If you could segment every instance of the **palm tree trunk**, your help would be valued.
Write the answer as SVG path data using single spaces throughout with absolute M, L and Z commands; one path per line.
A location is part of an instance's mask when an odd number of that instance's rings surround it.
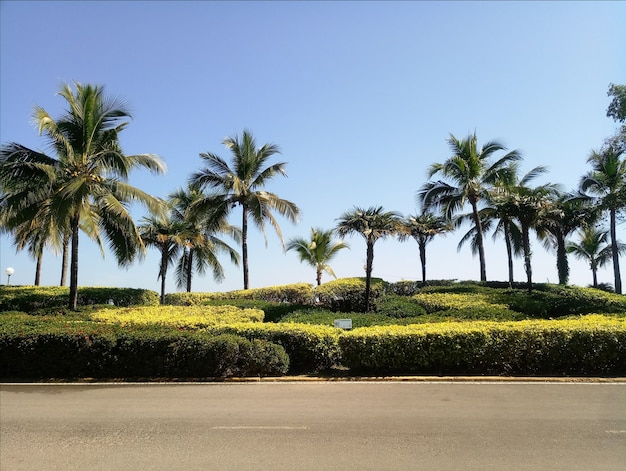
M 616 229 L 616 213 L 615 209 L 610 209 L 610 225 L 611 241 L 613 265 L 614 277 L 614 283 L 615 293 L 622 294 L 621 277 L 620 273 L 619 260 L 619 254 L 617 242 Z
M 79 219 L 78 214 L 72 217 L 70 225 L 71 229 L 71 249 L 70 272 L 69 308 L 71 310 L 77 310 L 78 288 L 78 254 L 79 232 Z
M 509 288 L 513 288 L 514 278 L 514 272 L 513 259 L 510 229 L 509 223 L 508 222 L 504 224 L 504 236 L 507 253 L 508 269 L 508 276 Z
M 569 277 L 569 268 L 566 249 L 565 246 L 565 239 L 560 232 L 556 234 L 557 242 L 557 268 L 559 280 L 559 285 L 567 285 Z
M 160 271 L 161 281 L 160 304 L 163 305 L 164 303 L 165 294 L 166 286 L 166 275 L 168 263 L 168 249 L 167 244 L 164 244 L 161 249 L 161 262 Z
M 70 233 L 65 233 L 63 237 L 62 259 L 61 278 L 60 282 L 60 286 L 65 286 L 66 282 L 66 277 L 68 265 L 68 261 L 70 238 Z
M 593 282 L 593 287 L 596 288 L 598 287 L 597 276 L 597 267 L 595 263 L 595 262 L 592 261 L 590 264 L 592 272 Z
M 40 282 L 42 265 L 43 251 L 41 251 L 37 254 L 36 271 L 34 285 L 36 286 L 40 286 Z
M 366 264 L 366 279 L 365 302 L 365 311 L 369 313 L 370 307 L 371 279 L 372 271 L 373 267 L 374 249 L 373 251 L 374 246 L 373 242 L 367 241 Z
M 527 287 L 528 293 L 532 293 L 532 276 L 531 255 L 529 235 L 529 228 L 526 224 L 522 224 L 523 243 L 524 259 L 524 265 L 527 277 Z
M 486 265 L 484 249 L 483 236 L 482 224 L 479 216 L 476 201 L 471 202 L 472 207 L 474 222 L 477 229 L 476 241 L 477 243 L 479 256 L 480 266 L 480 279 L 483 283 L 487 281 L 486 272 Z
M 187 292 L 191 292 L 192 281 L 193 263 L 193 248 L 190 248 L 189 251 L 186 270 L 187 272 L 187 277 L 186 290 Z
M 244 290 L 249 289 L 248 263 L 247 237 L 248 221 L 248 207 L 244 203 L 243 207 L 242 226 L 242 251 L 243 273 Z
M 422 276 L 422 282 L 425 286 L 426 280 L 426 242 L 423 240 L 418 240 L 419 253 L 421 266 Z
M 317 286 L 320 286 L 321 284 L 322 274 L 322 270 L 319 266 L 316 271 L 316 276 Z

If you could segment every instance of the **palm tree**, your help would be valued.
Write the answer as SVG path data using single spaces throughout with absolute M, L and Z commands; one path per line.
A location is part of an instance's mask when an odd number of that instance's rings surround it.
M 572 254 L 577 258 L 588 262 L 592 273 L 594 289 L 598 287 L 597 270 L 607 264 L 612 258 L 612 245 L 607 243 L 609 236 L 609 231 L 605 230 L 599 230 L 591 224 L 580 229 L 578 233 L 580 239 L 578 243 L 572 242 L 567 243 L 566 248 L 567 252 Z M 618 250 L 622 253 L 626 252 L 626 244 L 618 243 Z
M 166 278 L 168 267 L 172 264 L 185 243 L 187 236 L 186 232 L 187 227 L 184 222 L 174 221 L 168 218 L 153 217 L 144 217 L 138 228 L 141 239 L 146 246 L 152 246 L 158 248 L 161 256 L 159 266 L 159 271 L 157 279 L 161 279 L 160 303 L 164 304 L 166 284 Z
M 321 285 L 322 272 L 325 272 L 336 278 L 336 275 L 328 263 L 341 249 L 349 248 L 348 244 L 341 241 L 332 241 L 333 230 L 325 230 L 318 228 L 311 228 L 310 241 L 303 238 L 293 238 L 288 242 L 286 251 L 295 250 L 298 254 L 301 262 L 305 262 L 316 269 L 316 276 L 317 286 Z
M 342 239 L 349 235 L 356 233 L 364 237 L 366 244 L 366 289 L 365 293 L 366 305 L 366 311 L 369 311 L 371 286 L 371 277 L 373 265 L 374 253 L 374 245 L 377 240 L 397 235 L 401 230 L 402 219 L 399 213 L 391 211 L 385 212 L 381 206 L 364 209 L 356 207 L 351 211 L 343 213 L 337 220 L 338 222 L 335 230 Z
M 451 224 L 444 218 L 435 216 L 433 213 L 423 211 L 420 215 L 410 215 L 405 218 L 402 224 L 402 229 L 398 237 L 402 241 L 409 237 L 413 237 L 418 244 L 420 263 L 421 263 L 422 283 L 426 283 L 426 249 L 427 245 L 435 236 L 452 230 Z
M 268 221 L 274 228 L 285 250 L 282 233 L 272 211 L 276 211 L 294 223 L 299 219 L 299 208 L 292 202 L 281 198 L 277 195 L 263 190 L 266 183 L 277 175 L 287 176 L 285 169 L 286 163 L 282 162 L 265 167 L 268 160 L 272 155 L 279 153 L 279 148 L 273 144 L 266 144 L 257 149 L 255 140 L 249 131 L 244 130 L 241 139 L 237 136 L 226 138 L 223 142 L 232 153 L 233 163 L 232 169 L 219 155 L 208 153 L 199 154 L 206 166 L 191 176 L 190 183 L 201 188 L 208 187 L 215 189 L 217 194 L 207 198 L 204 204 L 198 207 L 216 207 L 227 212 L 238 205 L 242 207 L 242 249 L 244 290 L 249 288 L 247 235 L 248 237 L 248 219 L 252 218 L 253 222 L 259 227 L 265 238 L 265 225 Z
M 236 242 L 241 242 L 241 230 L 228 223 L 225 212 L 217 210 L 227 206 L 221 205 L 198 212 L 196 205 L 206 200 L 206 195 L 197 187 L 190 185 L 185 189 L 179 189 L 169 195 L 173 220 L 186 224 L 186 238 L 182 253 L 176 271 L 176 279 L 177 287 L 185 287 L 187 292 L 191 292 L 193 270 L 203 275 L 209 267 L 212 271 L 214 279 L 219 282 L 224 279 L 224 269 L 218 259 L 218 253 L 228 253 L 232 262 L 238 266 L 239 262 L 239 255 L 235 249 L 218 237 L 223 234 L 231 236 Z
M 579 199 L 573 198 L 570 194 L 560 193 L 547 200 L 548 205 L 545 212 L 537 225 L 538 233 L 546 249 L 555 248 L 557 256 L 557 268 L 559 284 L 567 285 L 569 277 L 569 265 L 567 257 L 566 240 L 569 235 L 584 225 L 593 223 L 597 217 L 595 209 Z
M 76 309 L 78 296 L 78 257 L 79 229 L 84 228 L 99 237 L 104 234 L 120 265 L 132 262 L 145 248 L 128 208 L 132 202 L 141 202 L 152 212 L 157 213 L 162 210 L 163 202 L 128 184 L 128 176 L 131 170 L 137 167 L 144 167 L 155 173 L 164 173 L 165 165 L 158 156 L 151 154 L 125 155 L 120 147 L 118 136 L 128 123 L 120 121 L 131 116 L 122 104 L 105 96 L 103 87 L 74 83 L 75 91 L 66 83 L 59 93 L 67 102 L 69 108 L 61 118 L 55 121 L 44 109 L 37 107 L 33 116 L 41 134 L 45 134 L 56 151 L 59 159 L 43 158 L 39 153 L 21 146 L 17 149 L 13 144 L 2 148 L 3 165 L 8 165 L 8 172 L 0 172 L 3 178 L 6 174 L 22 178 L 30 173 L 46 175 L 50 184 L 33 191 L 27 201 L 20 203 L 15 202 L 16 207 L 32 206 L 48 201 L 51 213 L 60 221 L 66 221 L 71 243 L 69 308 Z
M 503 145 L 495 141 L 488 142 L 478 150 L 476 132 L 460 140 L 451 134 L 448 141 L 452 155 L 445 162 L 432 164 L 429 169 L 428 174 L 429 178 L 439 174 L 445 179 L 449 180 L 452 184 L 440 180 L 436 182 L 428 182 L 418 191 L 418 197 L 426 211 L 434 207 L 440 207 L 443 214 L 449 219 L 467 203 L 471 205 L 473 222 L 476 227 L 476 240 L 480 263 L 480 281 L 486 281 L 486 267 L 483 238 L 483 231 L 479 214 L 479 206 L 482 200 L 487 198 L 489 189 L 498 179 L 500 174 L 510 162 L 520 160 L 521 156 L 518 151 L 511 151 L 492 164 L 489 159 L 498 151 L 507 150 Z
M 524 266 L 527 277 L 527 287 L 529 294 L 532 290 L 532 267 L 531 263 L 532 253 L 530 245 L 530 229 L 535 228 L 537 223 L 549 208 L 548 198 L 556 194 L 559 190 L 559 185 L 549 183 L 535 187 L 528 186 L 529 182 L 536 176 L 546 171 L 544 167 L 537 167 L 524 175 L 517 185 L 508 187 L 507 192 L 492 196 L 492 201 L 506 214 L 515 218 L 519 222 L 522 236 L 522 246 L 524 257 Z
M 626 159 L 621 159 L 625 151 L 614 146 L 609 146 L 599 152 L 593 150 L 587 161 L 592 166 L 592 170 L 582 177 L 580 183 L 580 191 L 584 194 L 590 193 L 593 197 L 592 199 L 600 209 L 609 213 L 610 231 L 614 277 L 615 293 L 622 294 L 621 277 L 619 263 L 619 254 L 617 238 L 617 213 L 626 209 Z

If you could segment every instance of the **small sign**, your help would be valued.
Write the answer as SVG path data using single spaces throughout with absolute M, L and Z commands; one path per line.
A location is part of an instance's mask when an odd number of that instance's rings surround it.
M 352 329 L 352 319 L 335 319 L 334 322 L 334 326 L 341 329 L 348 330 Z

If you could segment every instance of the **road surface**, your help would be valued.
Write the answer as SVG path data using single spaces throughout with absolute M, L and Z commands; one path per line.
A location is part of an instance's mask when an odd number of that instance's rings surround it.
M 4 471 L 44 469 L 49 470 L 354 470 L 511 470 L 624 471 L 626 467 L 626 384 L 523 383 L 331 382 L 168 384 L 82 384 L 0 385 L 0 468 Z

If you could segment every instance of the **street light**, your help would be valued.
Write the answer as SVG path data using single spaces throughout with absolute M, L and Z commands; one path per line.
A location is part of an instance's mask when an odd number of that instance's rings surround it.
M 14 269 L 11 267 L 7 267 L 5 271 L 7 275 L 7 285 L 10 285 L 10 278 L 13 273 L 14 273 Z

